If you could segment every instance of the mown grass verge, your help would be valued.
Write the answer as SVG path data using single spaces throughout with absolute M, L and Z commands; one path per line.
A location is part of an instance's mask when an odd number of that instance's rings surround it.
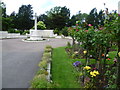
M 72 60 L 68 58 L 68 56 L 66 52 L 65 51 L 65 47 L 58 47 L 60 48 L 55 48 L 53 49 L 52 60 L 52 78 L 53 82 L 57 83 L 56 84 L 56 88 L 80 88 L 80 86 L 76 79 L 76 77 L 74 73 L 75 70 L 74 69 L 72 65 Z

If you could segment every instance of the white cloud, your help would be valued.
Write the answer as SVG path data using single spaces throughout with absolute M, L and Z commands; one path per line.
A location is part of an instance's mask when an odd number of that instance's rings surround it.
M 69 8 L 71 12 L 72 15 L 78 13 L 76 12 L 81 11 L 83 13 L 89 13 L 91 9 L 93 9 L 95 6 L 98 10 L 99 11 L 100 9 L 104 9 L 104 7 L 103 3 L 106 3 L 106 7 L 108 7 L 110 11 L 113 10 L 118 9 L 118 1 L 120 0 L 3 0 L 1 1 L 5 2 L 7 9 L 7 14 L 9 14 L 13 12 L 13 11 L 18 12 L 19 7 L 23 4 L 25 5 L 30 4 L 32 5 L 34 12 L 37 12 L 38 14 L 39 15 L 45 13 L 45 11 L 47 11 L 56 6 L 67 6 L 67 8 Z

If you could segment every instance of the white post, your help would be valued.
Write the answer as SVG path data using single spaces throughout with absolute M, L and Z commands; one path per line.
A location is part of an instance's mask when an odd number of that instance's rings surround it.
M 35 13 L 35 30 L 37 30 L 37 13 Z

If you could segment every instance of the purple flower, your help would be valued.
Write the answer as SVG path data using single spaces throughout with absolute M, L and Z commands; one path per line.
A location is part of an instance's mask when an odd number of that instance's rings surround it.
M 81 63 L 80 61 L 79 61 L 75 61 L 77 62 L 73 63 L 73 66 L 77 67 L 82 64 Z

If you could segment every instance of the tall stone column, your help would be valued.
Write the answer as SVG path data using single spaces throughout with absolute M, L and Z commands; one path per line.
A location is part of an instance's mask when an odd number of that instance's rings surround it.
M 35 13 L 35 30 L 37 30 L 37 13 Z

